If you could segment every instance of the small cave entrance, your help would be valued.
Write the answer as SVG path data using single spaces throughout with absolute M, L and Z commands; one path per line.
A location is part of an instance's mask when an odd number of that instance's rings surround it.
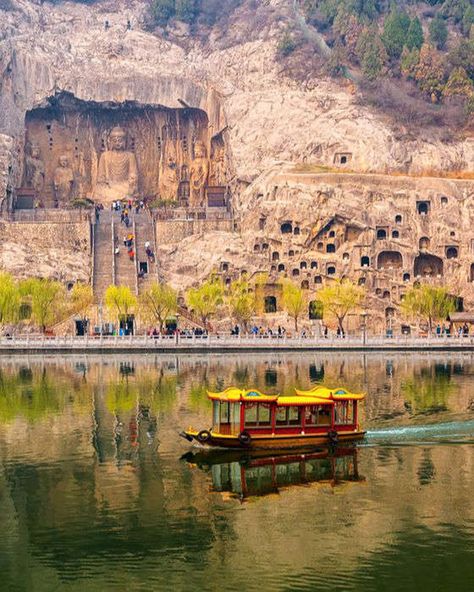
M 326 252 L 329 253 L 334 253 L 336 252 L 336 248 L 335 244 L 331 243 L 330 243 L 326 245 Z
M 309 281 L 307 280 L 303 280 L 301 283 L 301 289 L 309 289 Z
M 474 282 L 474 264 L 473 262 L 470 266 L 470 274 L 469 276 L 470 282 Z
M 458 248 L 453 246 L 451 246 L 446 248 L 446 255 L 447 259 L 454 259 L 458 258 Z
M 293 227 L 291 222 L 288 221 L 281 224 L 280 229 L 282 234 L 291 234 L 293 231 Z
M 370 260 L 369 256 L 362 256 L 361 259 L 361 267 L 369 267 L 370 265 Z
M 387 237 L 387 230 L 384 228 L 377 228 L 376 235 L 377 240 L 385 240 Z
M 377 260 L 377 270 L 390 269 L 401 269 L 403 266 L 403 261 L 401 253 L 397 251 L 383 251 L 379 253 Z
M 282 263 L 281 262 L 278 266 L 278 272 L 281 272 L 285 271 L 285 265 Z
M 315 260 L 311 261 L 310 266 L 311 269 L 317 269 L 318 266 L 317 261 L 313 261 Z
M 265 313 L 273 313 L 277 312 L 277 300 L 275 296 L 266 296 L 264 299 L 264 307 Z
M 272 261 L 279 261 L 280 255 L 279 257 L 279 252 L 276 252 L 276 251 L 272 253 Z
M 343 166 L 348 164 L 352 159 L 352 153 L 348 152 L 339 152 L 341 153 L 336 153 L 334 156 L 334 164 L 337 165 L 341 165 Z
M 424 277 L 443 276 L 443 263 L 442 259 L 436 256 L 428 254 L 421 254 L 415 258 L 414 265 L 414 273 L 415 277 L 419 276 Z
M 423 216 L 429 214 L 431 206 L 431 203 L 428 201 L 417 201 L 416 206 L 418 214 Z
M 427 237 L 421 237 L 419 241 L 419 250 L 421 251 L 425 251 L 429 249 L 430 247 L 430 239 Z

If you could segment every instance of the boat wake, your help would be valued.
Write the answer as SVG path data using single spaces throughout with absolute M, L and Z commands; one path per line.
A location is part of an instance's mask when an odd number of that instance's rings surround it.
M 411 426 L 404 426 L 389 428 L 375 429 L 367 431 L 366 438 L 362 446 L 368 446 L 393 443 L 407 445 L 413 444 L 418 445 L 422 443 L 438 444 L 447 443 L 445 444 L 453 443 L 474 444 L 474 420 L 458 421 L 435 424 Z

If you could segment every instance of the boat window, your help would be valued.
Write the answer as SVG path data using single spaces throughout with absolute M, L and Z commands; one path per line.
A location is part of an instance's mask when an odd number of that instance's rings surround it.
M 221 402 L 220 409 L 220 423 L 229 423 L 230 419 L 230 415 L 229 411 L 230 411 L 228 402 Z
M 213 425 L 217 428 L 219 424 L 219 417 L 220 405 L 219 401 L 213 401 Z
M 277 408 L 276 415 L 276 426 L 297 426 L 301 425 L 301 407 L 290 406 L 288 407 L 281 407 Z
M 316 406 L 305 407 L 305 426 L 329 425 L 331 422 L 331 410 L 330 406 L 326 405 L 320 405 Z
M 266 404 L 260 403 L 261 404 L 253 403 L 247 403 L 245 406 L 245 427 L 266 427 L 271 425 L 271 419 L 270 406 Z
M 353 401 L 342 401 L 335 404 L 335 424 L 353 424 L 354 420 L 354 416 Z

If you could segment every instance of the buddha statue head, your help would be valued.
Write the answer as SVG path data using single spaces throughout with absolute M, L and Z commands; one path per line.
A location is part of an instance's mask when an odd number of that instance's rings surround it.
M 32 143 L 31 143 L 29 147 L 30 156 L 35 159 L 39 159 L 40 157 L 40 150 L 39 145 Z
M 59 166 L 63 168 L 68 168 L 69 166 L 69 159 L 67 155 L 61 155 L 58 160 Z
M 197 141 L 194 146 L 194 155 L 195 159 L 207 158 L 206 157 L 207 155 L 206 148 L 203 143 L 204 142 L 198 141 Z
M 109 149 L 113 151 L 122 151 L 126 149 L 126 145 L 127 135 L 125 130 L 119 126 L 115 126 L 111 131 L 109 135 Z

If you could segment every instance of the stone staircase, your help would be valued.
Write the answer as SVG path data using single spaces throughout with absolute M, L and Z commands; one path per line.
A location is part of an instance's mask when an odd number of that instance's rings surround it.
M 138 283 L 139 292 L 141 293 L 149 287 L 153 283 L 159 281 L 159 275 L 158 264 L 156 258 L 156 252 L 155 231 L 153 222 L 150 213 L 142 210 L 139 214 L 134 214 L 135 239 L 137 263 L 137 270 L 140 270 L 140 263 L 147 263 L 148 271 L 143 278 L 139 278 Z M 145 242 L 150 242 L 150 248 L 155 254 L 155 259 L 153 262 L 147 257 L 145 247 Z
M 115 278 L 115 284 L 129 287 L 133 294 L 137 294 L 137 271 L 136 244 L 134 243 L 135 258 L 131 260 L 127 252 L 127 248 L 124 244 L 124 238 L 130 233 L 135 235 L 135 231 L 133 221 L 133 217 L 131 217 L 132 223 L 128 229 L 120 221 L 120 214 L 113 212 L 113 223 L 114 245 L 119 246 L 119 254 L 114 256 Z
M 112 212 L 108 211 L 101 212 L 99 223 L 94 225 L 94 262 L 93 285 L 94 294 L 97 302 L 102 302 L 106 290 L 108 286 L 114 283 L 113 272 L 113 251 L 112 228 Z

